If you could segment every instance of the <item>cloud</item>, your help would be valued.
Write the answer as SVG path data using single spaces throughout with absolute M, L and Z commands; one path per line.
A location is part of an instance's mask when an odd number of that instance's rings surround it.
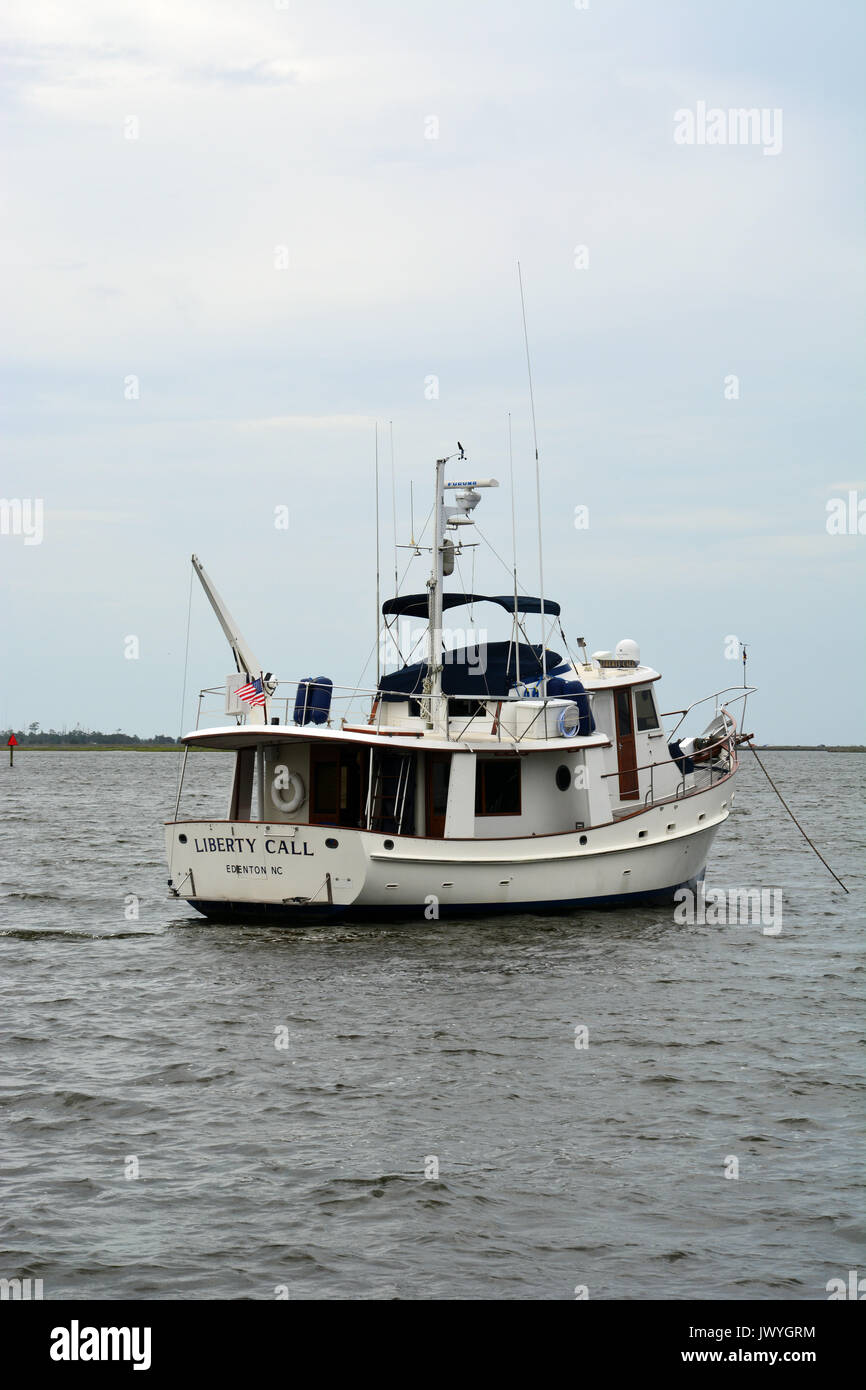
M 44 546 L 2 551 L 17 596 L 7 615 L 8 670 L 37 668 L 43 632 L 72 631 L 82 605 L 114 574 L 113 615 L 130 632 L 152 623 L 149 664 L 115 671 L 116 633 L 97 608 L 88 687 L 113 726 L 120 697 L 147 730 L 174 717 L 165 700 L 173 669 L 151 655 L 184 603 L 188 551 L 201 549 L 277 650 L 304 653 L 304 669 L 359 666 L 369 646 L 347 596 L 372 609 L 372 421 L 394 421 L 399 536 L 408 540 L 409 481 L 415 482 L 415 523 L 428 512 L 431 462 L 460 437 L 478 471 L 508 478 L 505 417 L 513 414 L 519 551 L 536 572 L 533 458 L 515 262 L 523 264 L 542 462 L 546 582 L 598 648 L 607 630 L 649 631 L 674 612 L 682 635 L 703 631 L 708 609 L 729 605 L 768 632 L 767 660 L 784 670 L 796 645 L 797 615 L 822 596 L 829 612 L 816 634 L 816 661 L 846 636 L 839 628 L 858 551 L 824 534 L 824 497 L 865 486 L 826 483 L 855 466 L 858 308 L 861 298 L 849 52 L 780 0 L 749 20 L 749 55 L 726 7 L 536 6 L 497 0 L 279 6 L 220 0 L 56 3 L 10 0 L 5 12 L 6 220 L 0 239 L 6 309 L 6 494 L 45 496 L 48 530 Z M 773 161 L 750 149 L 680 149 L 673 143 L 673 112 L 704 97 L 723 107 L 784 106 L 785 151 Z M 501 553 L 510 553 L 510 497 L 486 500 L 481 525 Z M 479 549 L 477 586 L 500 585 L 497 566 Z M 292 530 L 281 538 L 272 528 L 274 504 L 290 505 Z M 572 526 L 574 505 L 589 504 L 592 529 L 582 537 Z M 740 400 L 724 401 L 727 374 L 740 376 Z M 128 375 L 140 377 L 140 399 L 123 399 Z M 316 606 L 296 601 L 316 573 Z M 679 662 L 681 634 L 658 639 Z M 575 246 L 588 247 L 588 266 L 575 267 Z M 223 660 L 216 643 L 200 663 Z
M 372 416 L 333 415 L 328 416 L 292 415 L 239 420 L 233 422 L 235 428 L 241 430 L 263 431 L 270 430 L 320 430 L 328 431 L 364 429 L 369 432 L 374 429 L 374 420 Z

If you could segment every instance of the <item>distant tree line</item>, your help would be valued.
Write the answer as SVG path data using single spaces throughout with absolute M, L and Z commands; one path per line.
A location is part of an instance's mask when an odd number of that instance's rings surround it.
M 13 733 L 19 745 L 24 746 L 80 745 L 137 746 L 144 748 L 156 745 L 179 745 L 179 740 L 169 734 L 159 734 L 149 738 L 144 738 L 119 731 L 108 733 L 96 730 L 85 730 L 77 727 L 69 731 L 41 730 L 38 723 L 31 723 L 26 731 L 6 729 L 0 736 L 4 747 Z

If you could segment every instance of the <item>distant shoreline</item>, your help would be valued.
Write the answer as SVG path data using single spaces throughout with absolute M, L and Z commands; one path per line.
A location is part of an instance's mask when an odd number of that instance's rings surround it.
M 141 744 L 119 745 L 95 744 L 20 744 L 15 746 L 14 752 L 67 752 L 71 751 L 104 752 L 177 752 L 183 750 L 184 744 L 147 745 Z M 790 751 L 858 752 L 866 752 L 866 745 L 767 745 L 755 744 L 758 752 Z
M 71 751 L 126 752 L 146 752 L 167 751 L 176 752 L 183 751 L 184 745 L 158 745 L 136 744 L 125 745 L 95 744 L 16 744 L 13 749 L 14 753 Z
M 756 751 L 815 751 L 838 752 L 866 752 L 866 745 L 767 745 L 755 744 Z

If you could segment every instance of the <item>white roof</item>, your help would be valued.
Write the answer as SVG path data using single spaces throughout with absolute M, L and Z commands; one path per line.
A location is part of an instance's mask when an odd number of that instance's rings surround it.
M 492 748 L 505 749 L 513 748 L 525 752 L 558 750 L 564 752 L 570 747 L 607 746 L 610 738 L 602 732 L 585 737 L 558 738 L 549 740 L 525 739 L 519 742 L 505 736 L 501 738 L 494 734 L 473 733 L 471 738 L 446 740 L 423 730 L 414 735 L 403 730 L 390 734 L 370 726 L 369 732 L 352 729 L 335 729 L 322 726 L 270 725 L 238 725 L 196 731 L 183 735 L 182 742 L 192 747 L 236 751 L 246 746 L 294 741 L 334 741 L 344 743 L 408 749 L 421 747 L 434 751 L 488 751 Z

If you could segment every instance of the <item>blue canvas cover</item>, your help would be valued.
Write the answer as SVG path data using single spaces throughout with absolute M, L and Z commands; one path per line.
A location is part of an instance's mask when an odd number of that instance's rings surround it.
M 393 597 L 382 604 L 382 613 L 386 616 L 411 616 L 428 618 L 428 593 Z M 493 596 L 455 592 L 443 594 L 443 611 L 477 602 L 494 603 L 510 613 L 515 613 L 515 600 L 513 595 Z M 541 598 L 528 596 L 518 596 L 516 606 L 517 613 L 541 614 Z M 544 616 L 560 616 L 560 605 L 555 601 L 544 599 Z
M 540 679 L 542 674 L 541 647 L 502 641 L 467 647 L 443 653 L 442 688 L 445 695 L 466 698 L 506 698 L 517 679 L 518 654 L 521 681 Z M 382 699 L 391 701 L 421 697 L 428 664 L 420 661 L 380 678 L 379 689 Z M 547 651 L 547 668 L 551 669 L 561 662 L 561 655 Z

